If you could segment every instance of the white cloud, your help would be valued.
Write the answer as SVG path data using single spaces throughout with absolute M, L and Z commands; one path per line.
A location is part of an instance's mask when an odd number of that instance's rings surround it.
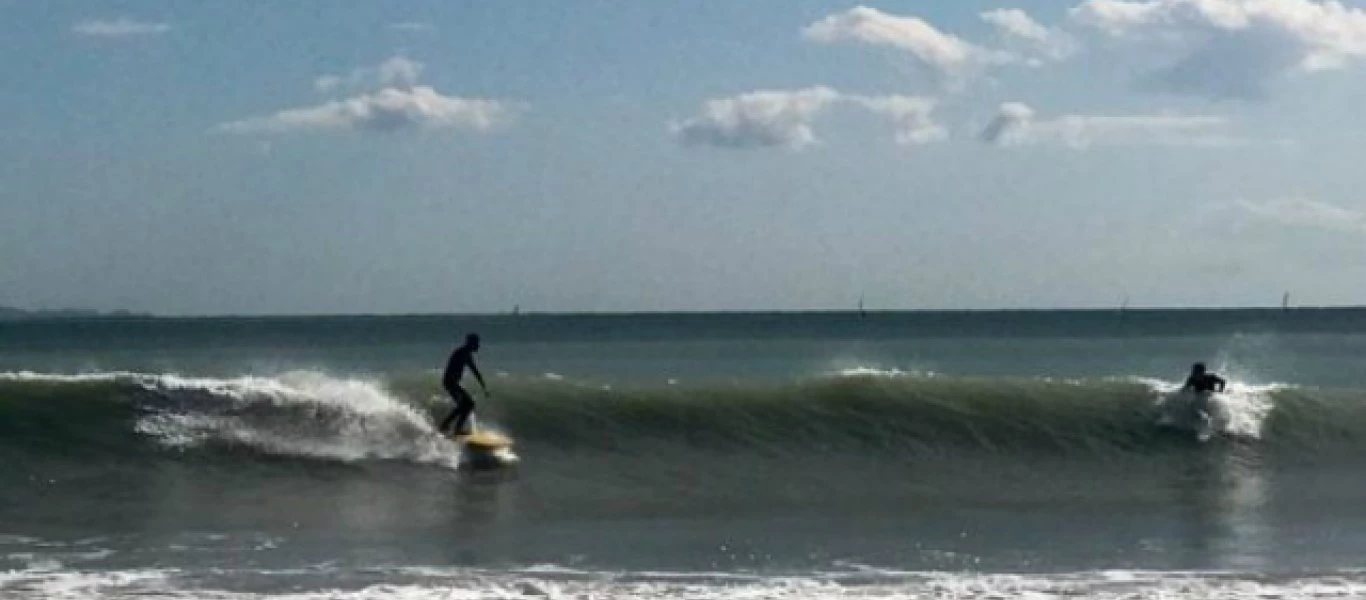
M 811 24 L 803 30 L 804 37 L 812 41 L 823 43 L 854 41 L 876 46 L 892 47 L 909 53 L 925 66 L 942 75 L 954 76 L 959 75 L 981 62 L 994 60 L 992 54 L 953 35 L 942 32 L 918 17 L 894 15 L 864 6 L 858 6 L 842 13 L 833 14 Z
M 163 22 L 147 22 L 139 21 L 126 17 L 120 17 L 112 20 L 87 20 L 76 23 L 72 27 L 72 32 L 84 36 L 106 38 L 121 38 L 163 34 L 171 31 L 171 24 Z
M 1360 211 L 1342 207 L 1327 203 L 1303 198 L 1286 198 L 1261 202 L 1241 200 L 1234 205 L 1244 214 L 1257 220 L 1282 226 L 1325 230 L 1366 235 L 1366 214 Z
M 733 148 L 754 148 L 777 147 L 799 150 L 818 141 L 811 127 L 812 122 L 819 113 L 838 104 L 858 107 L 889 118 L 895 127 L 895 140 L 901 144 L 924 144 L 945 139 L 948 131 L 930 117 L 936 103 L 932 99 L 902 95 L 868 96 L 847 94 L 822 86 L 792 91 L 757 91 L 726 98 L 711 99 L 706 102 L 701 115 L 673 124 L 672 129 L 684 143 Z
M 809 125 L 814 116 L 840 98 L 840 93 L 825 87 L 814 87 L 795 91 L 756 91 L 732 97 L 708 100 L 699 116 L 685 120 L 673 126 L 674 131 L 684 143 L 736 148 L 780 147 L 798 150 L 817 141 Z
M 985 22 L 995 27 L 1000 35 L 1029 52 L 1049 60 L 1060 60 L 1069 56 L 1076 50 L 1076 43 L 1065 33 L 1045 27 L 1034 20 L 1025 11 L 1018 9 L 997 9 L 980 13 L 980 18 Z M 1042 63 L 1036 58 L 1029 61 L 1036 66 Z
M 931 114 L 936 105 L 934 100 L 920 97 L 897 95 L 871 97 L 851 96 L 851 100 L 873 112 L 889 117 L 893 122 L 896 129 L 895 139 L 898 144 L 914 145 L 925 144 L 942 140 L 948 137 L 947 129 L 933 120 Z
M 416 86 L 409 89 L 387 88 L 371 93 L 310 107 L 288 109 L 266 116 L 249 118 L 220 125 L 217 130 L 227 133 L 283 133 L 299 131 L 323 131 L 352 130 L 385 132 L 408 128 L 450 128 L 486 131 L 511 118 L 510 106 L 495 100 L 446 96 L 427 86 Z
M 1071 10 L 1071 21 L 1114 38 L 1150 43 L 1149 58 L 1164 63 L 1152 73 L 1147 85 L 1162 91 L 1225 97 L 1259 97 L 1265 94 L 1269 83 L 1289 73 L 1340 69 L 1366 59 L 1366 11 L 1333 1 L 1295 0 L 1087 0 Z
M 1166 114 L 1131 115 L 1065 115 L 1049 120 L 1038 120 L 1034 110 L 1025 104 L 1011 102 L 1002 104 L 997 115 L 978 136 L 984 142 L 1008 146 L 1036 144 L 1059 144 L 1075 148 L 1084 148 L 1096 145 L 1226 146 L 1241 144 L 1245 141 L 1228 134 L 1228 119 L 1215 116 Z
M 994 26 L 1002 32 L 1017 37 L 1035 42 L 1045 42 L 1052 36 L 1052 32 L 1032 19 L 1026 12 L 1020 9 L 996 9 L 983 12 L 979 15 L 982 20 Z
M 1133 27 L 1151 25 L 1159 22 L 1154 16 L 1159 7 L 1157 2 L 1133 2 L 1117 0 L 1086 0 L 1069 11 L 1072 20 L 1080 24 L 1097 28 L 1112 36 L 1125 36 Z
M 497 100 L 444 95 L 429 86 L 416 84 L 423 70 L 423 64 L 398 55 L 374 67 L 359 68 L 343 76 L 324 76 L 315 80 L 315 87 L 323 92 L 355 88 L 367 91 L 351 97 L 334 100 L 319 105 L 287 109 L 268 115 L 248 118 L 221 124 L 215 129 L 220 132 L 237 134 L 351 130 L 385 132 L 411 128 L 444 128 L 486 131 L 511 120 L 517 107 Z
M 421 62 L 415 61 L 402 56 L 395 56 L 376 66 L 358 68 L 345 75 L 324 75 L 315 79 L 314 85 L 317 90 L 323 93 L 344 89 L 371 90 L 385 88 L 411 89 L 421 76 L 424 66 Z
M 396 22 L 389 25 L 390 29 L 403 32 L 411 32 L 415 33 L 432 31 L 436 28 L 430 23 L 414 21 L 407 21 L 405 22 Z

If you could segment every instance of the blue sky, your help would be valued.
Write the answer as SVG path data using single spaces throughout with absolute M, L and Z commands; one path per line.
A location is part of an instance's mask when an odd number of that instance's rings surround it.
M 1135 306 L 1275 305 L 1285 289 L 1303 304 L 1366 304 L 1366 151 L 1360 107 L 1366 92 L 1366 6 L 1302 0 L 1077 0 L 1069 2 L 750 2 L 374 2 L 368 3 L 0 2 L 0 116 L 0 306 L 131 308 L 165 314 L 418 312 L 700 310 L 851 308 L 862 294 L 872 308 L 1027 308 Z

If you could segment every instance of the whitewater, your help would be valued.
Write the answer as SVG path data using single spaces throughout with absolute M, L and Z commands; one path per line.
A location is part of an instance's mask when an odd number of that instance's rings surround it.
M 0 598 L 483 598 L 487 597 L 752 598 L 1312 598 L 1366 596 L 1366 484 L 1358 480 L 1366 444 L 1366 374 L 1354 366 L 1366 350 L 1366 317 L 1357 311 L 1044 311 L 1017 313 L 870 313 L 199 319 L 105 319 L 0 324 Z M 522 463 L 511 469 L 478 469 L 433 426 L 450 410 L 436 369 L 467 331 L 480 331 L 487 344 L 478 358 L 494 395 L 480 399 L 480 424 L 514 437 Z M 1194 360 L 1204 360 L 1232 382 L 1215 403 L 1219 430 L 1204 443 L 1177 423 L 1186 410 L 1175 391 Z

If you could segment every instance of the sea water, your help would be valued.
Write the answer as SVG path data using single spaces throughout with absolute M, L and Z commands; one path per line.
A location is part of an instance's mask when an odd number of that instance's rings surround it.
M 0 598 L 424 599 L 429 598 L 1306 598 L 1366 596 L 1366 457 L 1366 310 L 928 312 L 145 319 L 137 318 L 0 322 Z M 467 374 L 481 425 L 513 436 L 521 463 L 512 469 L 474 470 L 433 426 L 451 407 L 439 386 L 440 369 L 453 346 L 472 330 L 485 338 L 478 360 L 493 396 L 485 399 Z M 1196 360 L 1230 380 L 1220 432 L 1203 444 L 1188 430 L 1161 426 L 1162 406 Z

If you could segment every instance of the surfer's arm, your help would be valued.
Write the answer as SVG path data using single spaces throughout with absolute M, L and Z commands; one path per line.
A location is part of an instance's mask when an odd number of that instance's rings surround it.
M 1221 392 L 1225 391 L 1226 385 L 1227 383 L 1225 379 L 1215 376 L 1214 379 L 1217 384 L 1218 391 Z
M 471 359 L 468 364 L 468 366 L 483 390 L 485 395 L 488 396 L 488 390 L 484 378 L 472 358 Z

